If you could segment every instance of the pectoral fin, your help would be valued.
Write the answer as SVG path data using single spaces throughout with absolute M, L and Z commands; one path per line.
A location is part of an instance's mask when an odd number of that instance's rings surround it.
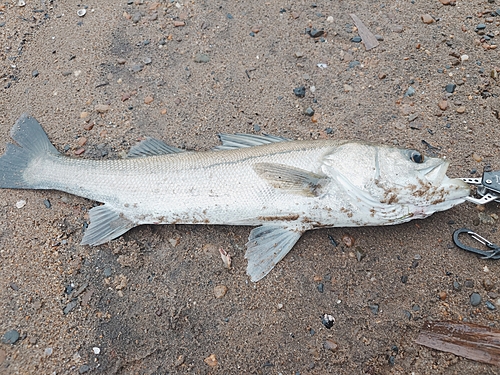
M 277 189 L 283 189 L 290 193 L 313 197 L 320 195 L 321 189 L 327 182 L 327 177 L 316 173 L 282 164 L 266 163 L 259 163 L 254 165 L 254 169 L 257 174 L 268 182 L 272 186 Z
M 257 282 L 269 273 L 280 260 L 290 251 L 301 236 L 303 232 L 297 228 L 293 227 L 292 228 L 278 225 L 266 225 L 253 229 L 250 234 L 249 239 L 246 245 L 247 249 L 245 257 L 248 261 L 247 272 L 253 282 Z
M 105 243 L 123 234 L 132 228 L 136 226 L 132 221 L 125 217 L 119 212 L 108 206 L 104 205 L 92 208 L 89 212 L 90 223 L 84 234 L 81 244 L 95 246 Z

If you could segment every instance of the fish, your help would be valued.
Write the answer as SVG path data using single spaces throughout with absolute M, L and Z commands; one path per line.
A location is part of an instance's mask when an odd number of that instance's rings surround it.
M 94 246 L 109 242 L 137 226 L 147 224 L 197 224 L 253 226 L 246 244 L 247 273 L 253 282 L 261 281 L 294 246 L 305 231 L 319 228 L 393 225 L 427 217 L 435 212 L 446 210 L 463 202 L 470 193 L 469 186 L 460 179 L 446 177 L 449 162 L 443 159 L 424 156 L 418 151 L 359 141 L 330 139 L 297 141 L 270 135 L 236 134 L 219 134 L 222 144 L 206 151 L 189 151 L 174 147 L 154 138 L 147 138 L 132 147 L 126 158 L 93 160 L 65 156 L 54 147 L 39 122 L 29 114 L 22 114 L 12 128 L 10 134 L 15 143 L 8 143 L 0 161 L 0 188 L 58 190 L 101 203 L 89 210 L 89 222 L 80 244 Z

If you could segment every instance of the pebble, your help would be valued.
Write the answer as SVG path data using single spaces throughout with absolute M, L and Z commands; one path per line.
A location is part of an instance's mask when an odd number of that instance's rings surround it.
M 430 24 L 434 22 L 434 18 L 430 15 L 429 14 L 425 14 L 421 16 L 422 21 L 426 24 Z
M 47 199 L 46 198 L 43 202 L 46 208 L 51 208 L 51 204 L 49 200 Z
M 150 57 L 147 57 L 143 58 L 142 62 L 146 65 L 148 65 L 152 63 L 152 59 Z
M 447 293 L 445 291 L 441 291 L 441 293 L 440 291 L 438 295 L 441 301 L 442 300 L 444 301 L 447 297 Z
M 475 292 L 470 295 L 470 302 L 472 306 L 478 306 L 481 302 L 481 296 L 477 293 Z
M 175 28 L 176 27 L 181 27 L 185 26 L 185 22 L 183 21 L 175 21 L 173 23 Z
M 454 5 L 456 4 L 456 0 L 440 0 L 440 2 L 444 5 Z
M 345 234 L 347 235 L 342 236 L 342 241 L 345 245 L 347 247 L 352 247 L 354 245 L 355 241 L 353 237 L 349 235 Z
M 132 22 L 137 23 L 141 20 L 142 16 L 140 12 L 137 12 L 133 14 L 131 20 L 132 18 Z
M 460 114 L 461 114 L 465 113 L 466 109 L 464 106 L 461 106 L 457 108 L 456 112 Z
M 330 329 L 332 328 L 334 323 L 335 323 L 335 319 L 332 315 L 326 314 L 325 313 L 321 320 L 323 325 L 328 329 Z
M 414 94 L 415 96 L 416 91 L 411 85 L 407 90 L 405 94 L 404 95 L 404 96 L 409 97 L 413 96 Z
M 327 18 L 327 22 L 332 23 L 334 22 L 334 17 L 332 16 L 328 16 Z
M 94 109 L 97 113 L 104 113 L 108 112 L 111 108 L 111 107 L 112 106 L 103 104 L 99 104 L 95 106 Z
M 454 92 L 456 88 L 456 84 L 450 83 L 452 84 L 447 84 L 445 88 L 445 91 L 449 93 L 453 93 Z
M 384 41 L 384 37 L 381 35 L 376 34 L 375 37 L 377 41 Z
M 323 348 L 327 350 L 334 351 L 336 351 L 338 348 L 338 344 L 331 340 L 327 339 L 323 344 Z
M 301 86 L 293 89 L 293 93 L 298 97 L 301 98 L 305 97 L 306 91 L 306 90 L 305 86 Z
M 299 52 L 295 52 L 295 57 L 298 58 L 302 58 L 304 56 L 303 52 L 297 51 Z
M 224 297 L 227 292 L 228 288 L 224 285 L 219 285 L 214 287 L 214 293 L 215 297 L 219 299 L 223 297 Z
M 461 285 L 458 281 L 454 281 L 453 284 L 453 289 L 456 291 L 460 291 L 461 289 Z
M 45 355 L 48 356 L 52 355 L 53 351 L 53 349 L 49 347 L 45 349 L 44 352 Z
M 490 301 L 486 301 L 486 306 L 488 309 L 494 311 L 492 310 L 496 310 L 496 306 L 491 302 Z
M 319 293 L 323 293 L 324 291 L 324 285 L 323 283 L 319 283 L 317 286 L 317 289 Z
M 204 362 L 211 367 L 216 367 L 218 363 L 217 359 L 216 358 L 215 354 L 211 354 L 210 356 L 204 359 Z
M 20 336 L 18 331 L 14 330 L 8 330 L 2 337 L 1 342 L 5 344 L 12 344 L 16 343 L 19 339 Z
M 261 130 L 261 129 L 260 125 L 256 124 L 255 125 L 254 123 L 253 128 L 255 132 L 260 132 Z
M 362 38 L 358 36 L 354 36 L 356 37 L 351 38 L 351 42 L 358 43 L 360 43 L 362 40 Z
M 86 13 L 86 9 L 82 8 L 83 9 L 79 9 L 77 12 L 77 15 L 80 17 L 84 17 Z
M 396 33 L 402 33 L 403 31 L 403 26 L 399 25 L 391 25 L 391 30 Z
M 445 111 L 447 109 L 448 105 L 448 103 L 446 99 L 441 99 L 438 103 L 439 108 L 443 111 Z
M 195 55 L 194 61 L 197 63 L 208 63 L 210 61 L 210 57 L 208 55 L 199 53 Z
M 315 111 L 310 107 L 309 107 L 305 110 L 304 114 L 305 112 L 305 115 L 310 116 L 310 117 L 314 115 Z
M 359 61 L 355 60 L 350 62 L 349 63 L 349 68 L 352 69 L 356 67 L 361 65 L 361 63 Z
M 88 372 L 90 369 L 90 368 L 87 364 L 83 364 L 85 365 L 80 366 L 79 371 L 80 375 L 81 374 Z
M 72 301 L 68 303 L 63 310 L 63 312 L 65 315 L 69 313 L 71 311 L 78 305 L 77 301 Z
M 131 66 L 131 69 L 133 73 L 135 73 L 139 72 L 143 70 L 143 65 L 141 64 L 135 64 Z
M 462 54 L 460 58 L 462 62 L 464 62 L 468 60 L 469 58 L 469 56 L 465 54 L 463 56 Z
M 146 96 L 144 100 L 144 103 L 149 105 L 150 104 L 152 103 L 154 99 L 152 99 L 154 98 L 150 96 Z
M 21 209 L 19 208 L 23 208 L 26 204 L 26 201 L 24 200 L 18 200 L 20 201 L 16 202 L 16 208 Z
M 347 92 L 353 91 L 353 87 L 352 86 L 348 84 L 344 84 L 343 87 L 344 91 Z
M 100 354 L 101 351 L 99 347 L 93 347 L 93 349 L 92 349 L 94 354 L 96 355 Z
M 482 23 L 480 25 L 479 23 L 476 27 L 476 30 L 484 30 L 486 27 L 486 25 Z
M 467 279 L 464 284 L 465 286 L 465 287 L 469 288 L 473 288 L 474 286 L 474 281 L 470 279 Z
M 36 78 L 36 76 L 37 78 L 39 74 L 38 70 L 33 70 L 32 73 L 32 77 Z
M 18 291 L 19 290 L 19 286 L 16 283 L 12 282 L 8 285 L 15 291 Z
M 106 267 L 103 272 L 104 276 L 106 277 L 110 277 L 112 275 L 112 271 L 110 267 Z
M 82 154 L 86 151 L 85 150 L 82 146 L 82 148 L 80 148 L 74 151 L 74 155 L 78 155 L 77 156 Z
M 491 291 L 495 285 L 491 279 L 487 278 L 486 277 L 483 281 L 483 285 L 485 290 L 487 291 Z
M 369 307 L 371 311 L 374 315 L 378 315 L 379 311 L 379 305 L 377 304 L 372 304 L 374 305 L 370 305 Z

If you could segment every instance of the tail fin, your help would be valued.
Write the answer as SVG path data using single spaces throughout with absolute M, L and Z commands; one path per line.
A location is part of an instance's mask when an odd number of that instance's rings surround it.
M 24 189 L 25 188 L 37 188 L 25 180 L 24 172 L 31 162 L 39 158 L 50 155 L 60 154 L 50 142 L 46 134 L 36 119 L 24 113 L 16 122 L 11 131 L 10 135 L 17 144 L 7 144 L 5 153 L 0 159 L 0 188 Z

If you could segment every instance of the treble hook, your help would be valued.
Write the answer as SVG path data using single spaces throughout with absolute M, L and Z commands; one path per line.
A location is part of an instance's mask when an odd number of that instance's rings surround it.
M 482 255 L 482 259 L 500 259 L 500 246 L 494 244 L 478 234 L 466 228 L 462 228 L 457 230 L 453 233 L 453 240 L 456 246 L 464 250 L 475 253 L 475 254 Z M 485 251 L 472 247 L 466 245 L 462 243 L 459 239 L 459 235 L 463 233 L 470 235 L 471 237 L 492 250 Z

